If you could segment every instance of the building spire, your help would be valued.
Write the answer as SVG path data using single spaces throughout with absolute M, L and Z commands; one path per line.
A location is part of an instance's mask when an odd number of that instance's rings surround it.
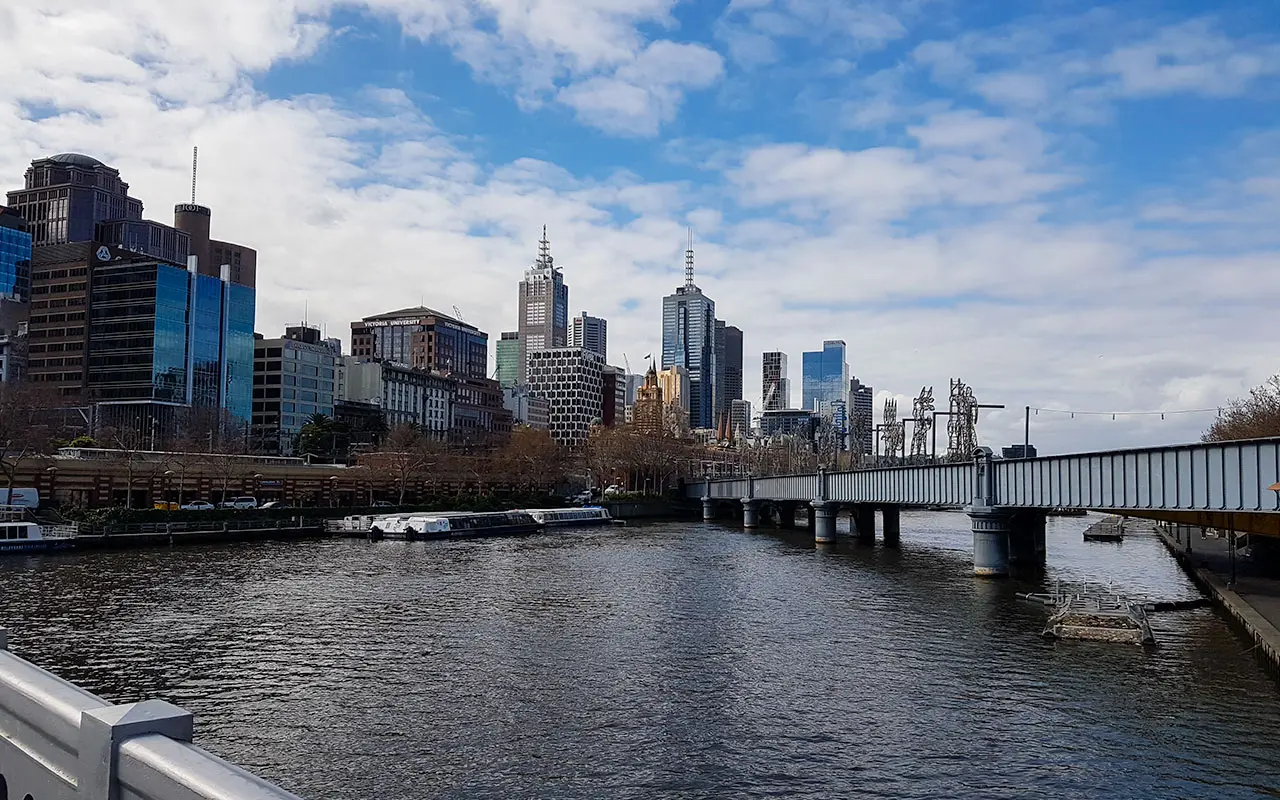
M 693 247 L 692 228 L 688 227 L 688 248 L 685 255 L 685 285 L 690 288 L 694 287 L 694 254 Z
M 547 227 L 544 223 L 542 238 L 539 244 L 539 254 L 537 259 L 536 266 L 540 268 L 548 268 L 554 266 L 554 261 L 550 251 L 550 245 L 547 236 Z

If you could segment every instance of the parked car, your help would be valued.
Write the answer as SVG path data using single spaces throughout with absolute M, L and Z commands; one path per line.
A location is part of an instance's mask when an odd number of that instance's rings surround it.
M 258 506 L 256 498 L 248 496 L 242 496 L 238 497 L 234 497 L 219 504 L 219 508 L 237 509 L 244 510 L 257 508 Z
M 606 497 L 623 494 L 623 490 L 617 485 L 611 485 L 604 489 L 603 495 Z
M 268 501 L 256 507 L 260 509 L 288 509 L 293 508 L 283 501 Z
M 201 500 L 197 500 L 182 505 L 180 510 L 187 511 L 203 511 L 214 510 L 215 506 L 209 502 Z
M 381 508 L 387 508 L 394 507 L 395 504 L 384 500 L 381 500 L 373 502 L 372 507 Z

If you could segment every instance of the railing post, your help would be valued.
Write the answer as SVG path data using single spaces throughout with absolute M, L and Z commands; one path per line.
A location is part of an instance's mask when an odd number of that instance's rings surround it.
M 0 651 L 8 651 L 8 633 L 6 629 L 0 627 Z
M 112 706 L 82 711 L 79 734 L 79 773 L 77 777 L 77 796 L 86 800 L 116 800 L 119 796 L 117 776 L 119 746 L 127 739 L 146 734 L 160 734 L 179 741 L 191 742 L 193 729 L 193 718 L 190 713 L 168 702 L 157 700 L 148 700 L 143 702 Z

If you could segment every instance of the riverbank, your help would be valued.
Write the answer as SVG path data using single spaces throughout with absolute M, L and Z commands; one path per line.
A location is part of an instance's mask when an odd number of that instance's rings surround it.
M 1231 581 L 1231 556 L 1226 538 L 1206 535 L 1198 527 L 1153 525 L 1154 530 L 1193 581 L 1222 607 L 1253 644 L 1252 650 L 1262 658 L 1274 675 L 1280 677 L 1280 579 L 1267 576 L 1246 560 L 1237 557 L 1234 585 Z

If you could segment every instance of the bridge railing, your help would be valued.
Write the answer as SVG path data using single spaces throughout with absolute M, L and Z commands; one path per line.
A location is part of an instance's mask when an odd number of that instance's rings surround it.
M 0 628 L 0 797 L 30 800 L 300 800 L 292 794 L 191 744 L 192 714 L 161 700 L 116 706 L 8 652 L 6 631 Z

